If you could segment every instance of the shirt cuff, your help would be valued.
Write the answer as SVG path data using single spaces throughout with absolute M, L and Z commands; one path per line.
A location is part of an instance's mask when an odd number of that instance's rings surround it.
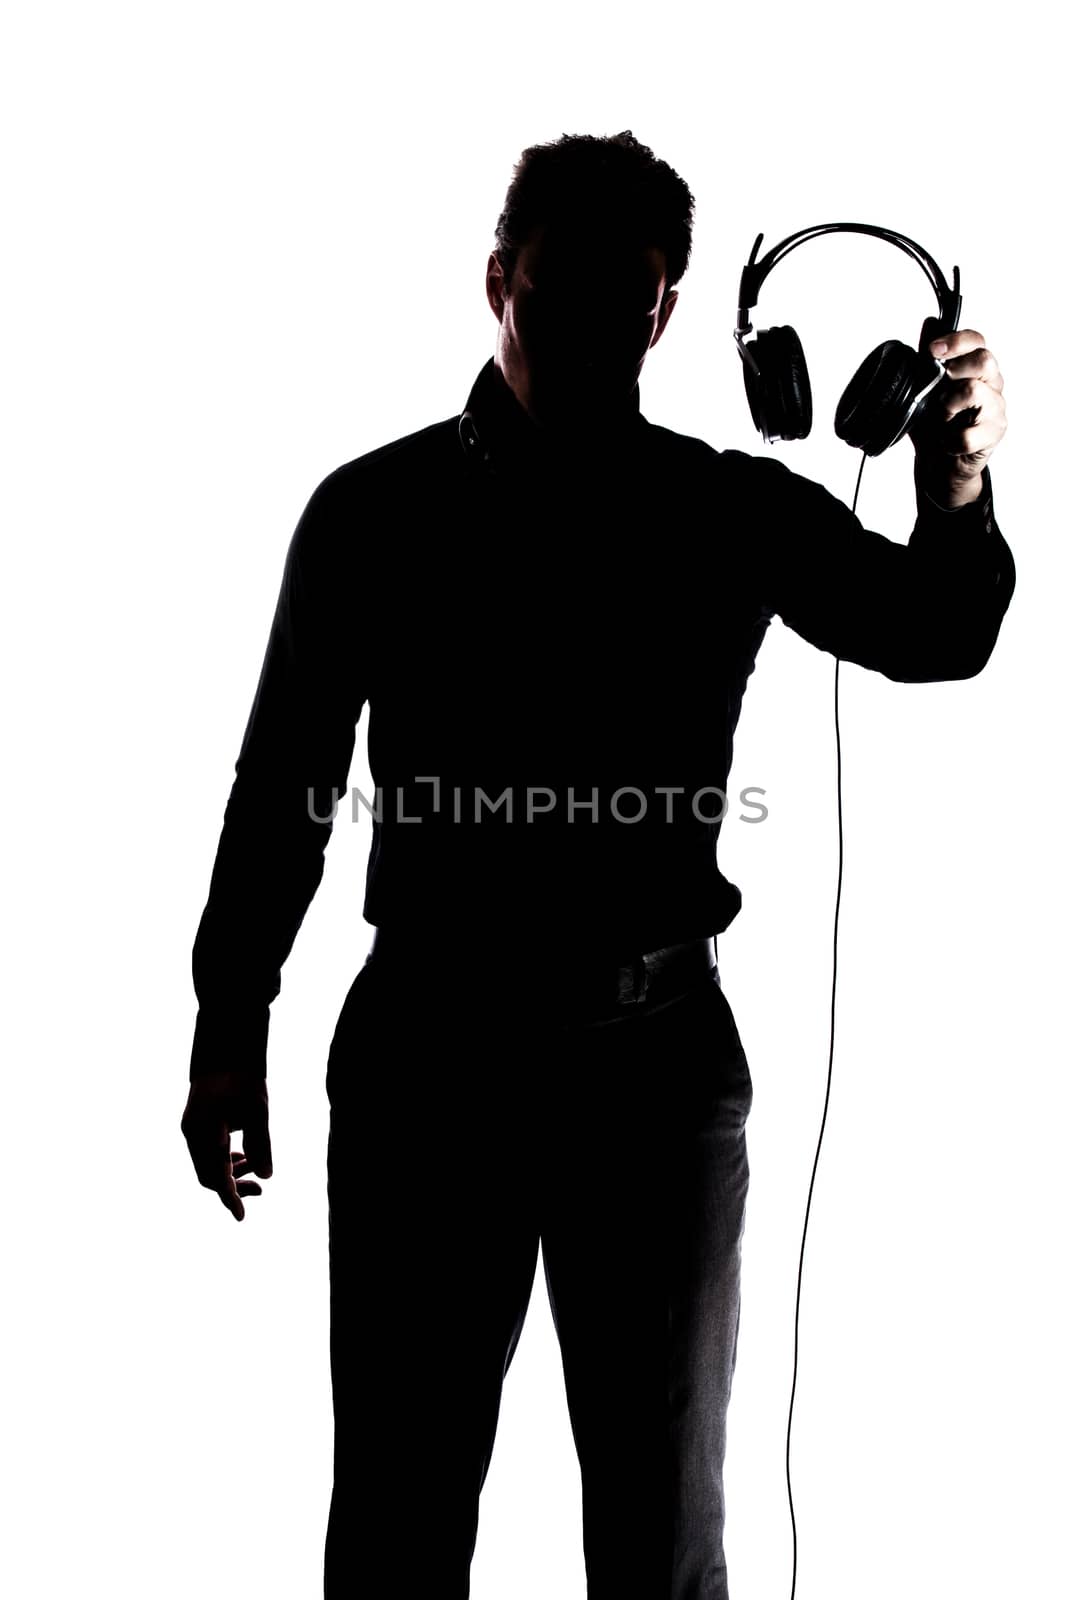
M 268 1007 L 233 1008 L 201 1005 L 196 1017 L 189 1071 L 190 1082 L 214 1073 L 232 1073 L 252 1079 L 265 1079 L 267 1075 L 267 1048 L 270 1020 Z
M 916 480 L 917 513 L 922 525 L 940 529 L 955 529 L 969 536 L 980 528 L 990 535 L 993 531 L 994 519 L 990 472 L 988 466 L 982 470 L 980 493 L 973 502 L 951 509 L 939 505 Z

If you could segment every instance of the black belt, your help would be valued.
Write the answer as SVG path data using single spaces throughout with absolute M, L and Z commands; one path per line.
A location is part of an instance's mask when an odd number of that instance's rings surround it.
M 491 928 L 478 935 L 377 928 L 367 960 L 380 965 L 379 970 L 411 973 L 447 986 L 450 992 L 470 988 L 548 1006 L 576 1007 L 585 1012 L 653 1005 L 683 993 L 710 973 L 720 982 L 710 937 L 686 941 L 643 952 L 622 961 L 580 951 L 547 937 L 535 941 Z

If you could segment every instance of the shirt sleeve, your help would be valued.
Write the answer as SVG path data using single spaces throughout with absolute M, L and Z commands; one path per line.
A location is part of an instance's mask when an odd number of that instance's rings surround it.
M 344 798 L 366 688 L 358 649 L 348 648 L 353 612 L 344 575 L 351 565 L 343 556 L 346 522 L 335 473 L 313 492 L 292 535 L 258 682 L 236 763 L 207 897 L 192 950 L 192 976 L 198 1004 L 189 1075 L 191 1081 L 212 1071 L 235 1071 L 265 1077 L 269 1007 L 280 991 L 282 968 L 322 876 L 335 805 Z
M 996 522 L 989 469 L 983 469 L 981 495 L 972 503 L 951 511 L 938 505 L 916 484 L 917 518 L 906 544 L 864 527 L 857 515 L 822 486 L 772 458 L 724 450 L 731 471 L 737 533 L 762 615 L 779 615 L 787 626 L 818 648 L 901 682 L 947 681 L 977 676 L 990 658 L 1017 579 L 1013 556 Z

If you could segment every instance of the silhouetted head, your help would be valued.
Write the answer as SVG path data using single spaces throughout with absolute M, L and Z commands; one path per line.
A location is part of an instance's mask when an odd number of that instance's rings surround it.
M 610 425 L 612 413 L 627 409 L 647 352 L 661 336 L 677 300 L 676 285 L 689 265 L 694 199 L 684 180 L 627 131 L 613 136 L 571 135 L 522 151 L 497 224 L 496 243 L 487 265 L 486 291 L 499 326 L 496 361 L 514 394 L 536 423 L 556 431 Z

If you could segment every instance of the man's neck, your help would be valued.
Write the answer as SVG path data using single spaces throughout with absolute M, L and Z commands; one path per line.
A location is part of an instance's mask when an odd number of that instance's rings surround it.
M 631 431 L 635 423 L 641 420 L 639 388 L 637 384 L 621 402 L 591 408 L 564 420 L 545 422 L 533 414 L 510 382 L 499 360 L 495 358 L 493 366 L 494 383 L 500 399 L 503 418 L 516 439 L 535 449 L 544 449 L 551 453 L 569 456 L 576 452 L 606 447 Z

